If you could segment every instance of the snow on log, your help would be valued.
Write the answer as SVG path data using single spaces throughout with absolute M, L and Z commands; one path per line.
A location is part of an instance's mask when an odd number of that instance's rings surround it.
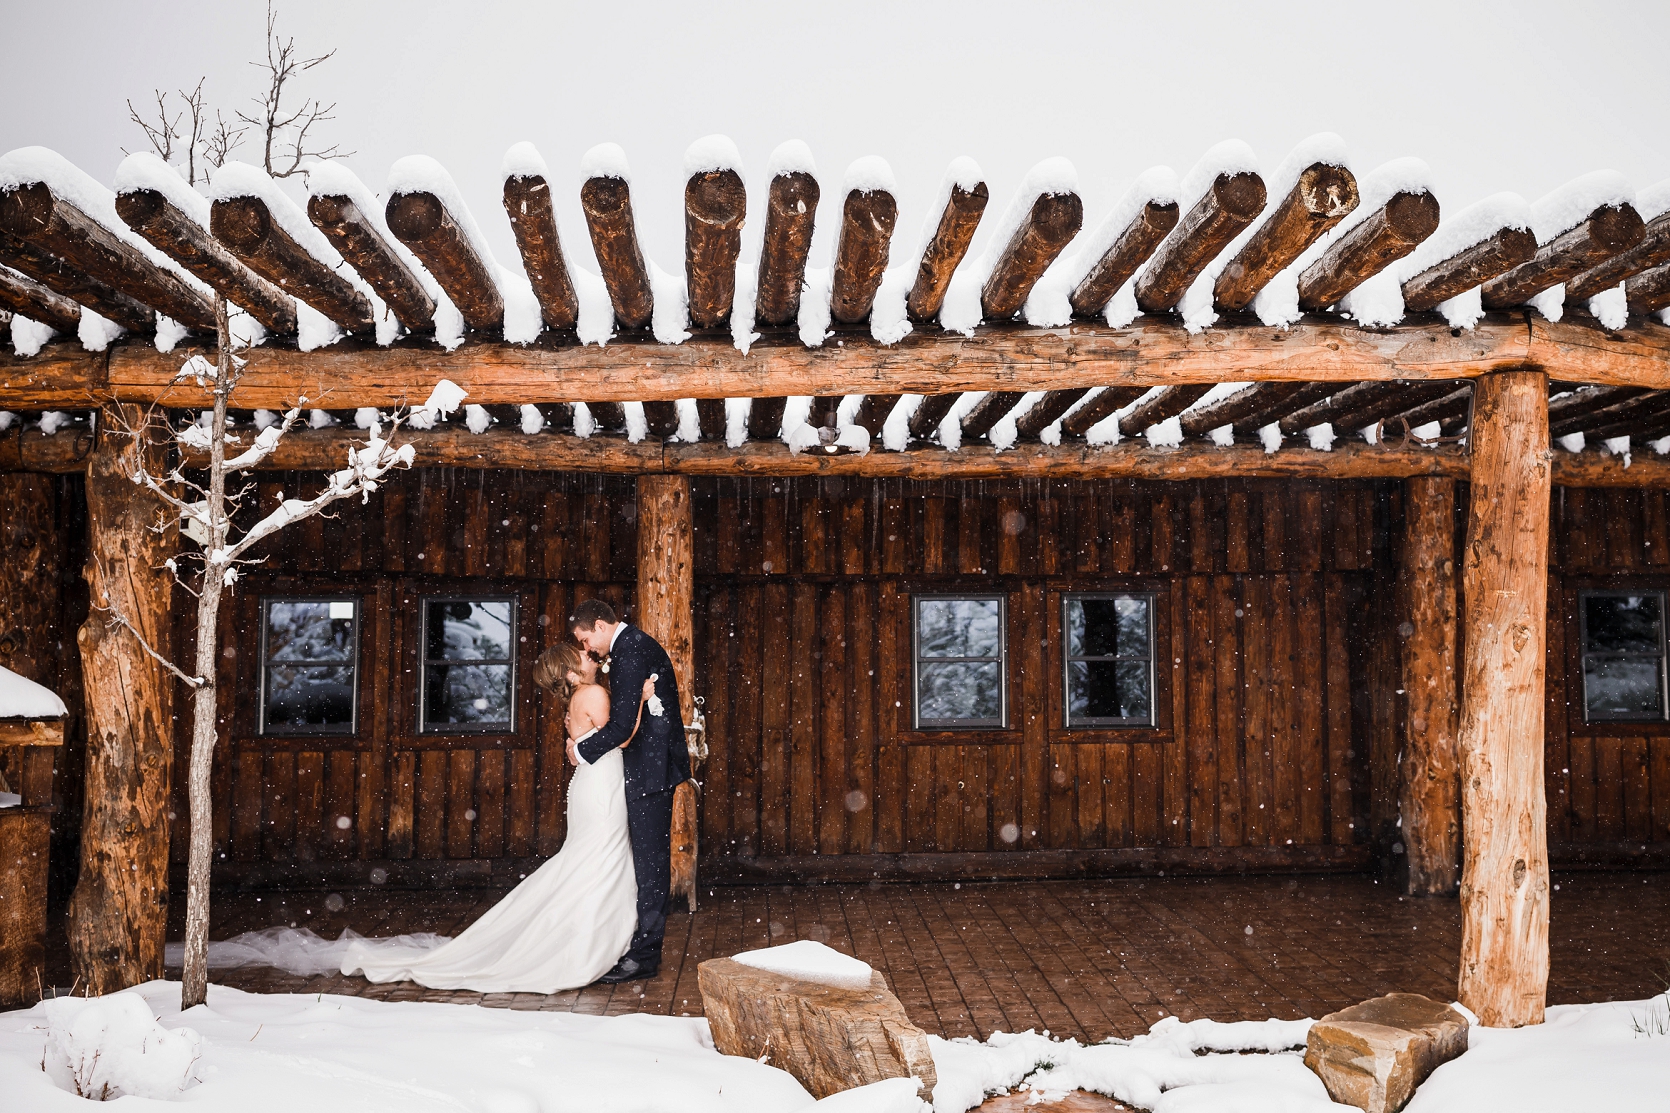
M 1180 429 L 1184 436 L 1202 436 L 1224 426 L 1232 426 L 1264 410 L 1276 399 L 1267 389 L 1272 386 L 1297 386 L 1303 384 L 1274 384 L 1254 383 L 1240 390 L 1193 408 L 1180 415 Z
M 624 154 L 616 144 L 602 144 L 588 152 L 581 165 L 587 176 L 581 188 L 581 202 L 594 252 L 611 301 L 617 325 L 623 329 L 643 329 L 650 325 L 654 310 L 654 298 L 648 265 L 641 251 L 636 231 Z
M 1299 276 L 1299 306 L 1306 311 L 1318 311 L 1336 303 L 1350 291 L 1411 253 L 1437 229 L 1440 217 L 1439 203 L 1431 193 L 1401 191 L 1338 239 Z
M 383 216 L 384 207 L 351 170 L 333 160 L 311 169 L 308 176 L 309 197 L 306 208 L 308 218 L 410 332 L 427 331 L 434 323 L 441 290 L 388 227 Z
M 293 298 L 253 271 L 216 240 L 208 230 L 211 205 L 153 152 L 138 152 L 126 158 L 117 170 L 115 211 L 131 229 L 228 300 L 246 311 L 270 332 L 289 337 L 297 332 L 297 312 Z
M 1148 392 L 1150 388 L 1139 386 L 1106 387 L 1062 418 L 1061 433 L 1063 437 L 1081 438 L 1086 436 L 1090 429 L 1118 411 L 1135 402 Z
M 1357 208 L 1359 197 L 1356 180 L 1347 167 L 1326 161 L 1315 161 L 1304 167 L 1273 209 L 1219 273 L 1213 287 L 1213 302 L 1219 310 L 1239 311 L 1248 307 L 1260 290 L 1324 234 Z M 1284 176 L 1278 172 L 1278 190 Z
M 532 143 L 516 143 L 506 153 L 503 165 L 503 202 L 530 284 L 539 303 L 544 324 L 553 329 L 575 329 L 579 318 L 579 299 L 562 247 L 554 212 L 548 167 Z
M 1119 424 L 1122 435 L 1135 436 L 1160 423 L 1180 415 L 1202 398 L 1213 388 L 1209 383 L 1162 388 L 1141 401 L 1130 411 L 1119 418 Z
M 881 437 L 884 426 L 899 399 L 898 395 L 865 394 L 853 412 L 850 424 L 865 429 L 873 440 Z
M 1175 175 L 1164 166 L 1146 172 L 1105 219 L 1080 257 L 1091 261 L 1073 286 L 1069 300 L 1075 315 L 1088 317 L 1102 313 L 1114 296 L 1151 256 L 1177 224 L 1180 216 Z
M 740 155 L 732 141 L 723 136 L 711 136 L 693 143 L 685 155 L 685 269 L 690 322 L 696 329 L 721 329 L 730 321 L 736 290 L 736 265 L 741 249 L 741 235 L 746 215 L 746 190 Z
M 1551 436 L 1556 438 L 1581 430 L 1585 423 L 1597 424 L 1596 415 L 1608 414 L 1615 408 L 1648 392 L 1646 388 L 1621 386 L 1584 386 L 1549 401 L 1548 412 Z M 1609 420 L 1611 416 L 1602 416 L 1599 421 Z
M 1565 294 L 1567 302 L 1584 301 L 1614 287 L 1635 275 L 1670 262 L 1670 180 L 1643 191 L 1636 197 L 1635 208 L 1646 224 L 1643 239 L 1634 247 L 1567 281 Z
M 337 268 L 345 269 L 338 254 L 293 202 L 257 168 L 239 163 L 228 163 L 217 171 L 212 183 L 210 228 L 215 237 L 253 270 L 350 333 L 366 333 L 375 330 L 375 306 L 357 284 Z
M 844 184 L 844 199 L 832 274 L 830 310 L 833 320 L 846 324 L 858 324 L 869 316 L 888 263 L 891 240 L 897 218 L 896 187 L 891 169 L 884 160 L 872 156 L 859 159 L 849 167 Z
M 1472 392 L 1471 384 L 1464 384 L 1451 392 L 1417 406 L 1392 413 L 1383 420 L 1389 423 L 1396 422 L 1412 430 L 1434 422 L 1444 422 L 1465 418 L 1471 406 Z
M 120 326 L 135 332 L 148 332 L 155 327 L 155 312 L 119 290 L 81 273 L 50 254 L 0 232 L 0 262 L 37 283 Z
M 1401 389 L 1404 384 L 1395 380 L 1365 382 L 1346 385 L 1333 384 L 1325 396 L 1301 408 L 1291 410 L 1275 422 L 1284 435 L 1293 436 L 1324 423 L 1332 424 L 1355 409 L 1373 400 L 1386 396 L 1388 388 L 1395 390 Z
M 891 1078 L 918 1077 L 929 1095 L 938 1081 L 927 1037 L 909 1018 L 879 972 L 871 971 L 866 989 L 851 988 L 774 972 L 728 958 L 718 958 L 699 964 L 698 980 L 715 1047 L 720 1053 L 757 1059 L 789 1072 L 817 1098 Z M 824 977 L 821 966 L 800 972 Z M 755 951 L 753 961 L 763 961 Z
M 1634 192 L 1622 177 L 1610 171 L 1599 171 L 1577 178 L 1544 196 L 1531 206 L 1531 219 L 1538 246 L 1534 257 L 1483 285 L 1482 300 L 1486 310 L 1514 307 L 1640 243 L 1645 233 L 1645 224 L 1633 204 Z
M 384 214 L 389 228 L 423 264 L 458 309 L 469 329 L 492 330 L 505 327 L 505 300 L 495 276 L 496 264 L 487 248 L 450 175 L 438 162 L 425 156 L 410 156 L 398 160 L 390 170 L 389 185 L 390 197 Z
M 981 313 L 986 320 L 1007 320 L 1019 313 L 1041 276 L 1079 232 L 1083 222 L 1083 203 L 1077 191 L 1077 173 L 1067 159 L 1048 159 L 1031 169 L 1000 225 L 994 231 L 992 243 L 982 264 L 987 270 L 980 292 Z
M 1596 414 L 1580 428 L 1588 441 L 1601 442 L 1617 437 L 1634 436 L 1659 427 L 1670 413 L 1670 392 L 1658 392 L 1644 395 Z
M 1626 284 L 1626 298 L 1630 312 L 1645 315 L 1670 307 L 1670 265 L 1664 265 L 1644 272 L 1629 279 Z
M 759 324 L 784 327 L 797 321 L 806 266 L 813 235 L 820 190 L 809 150 L 800 141 L 789 141 L 773 153 L 756 292 L 755 315 Z
M 1529 205 L 1517 194 L 1503 192 L 1488 196 L 1440 223 L 1439 229 L 1416 249 L 1398 269 L 1406 311 L 1427 312 L 1534 257 L 1537 244 Z
M 952 162 L 941 184 L 938 204 L 930 209 L 930 218 L 936 221 L 923 249 L 916 278 L 905 300 L 910 320 L 919 324 L 931 323 L 938 317 L 954 273 L 965 257 L 989 200 L 989 190 L 974 159 L 960 157 Z
M 984 436 L 1017 405 L 1027 392 L 1021 391 L 990 391 L 967 412 L 961 418 L 962 435 L 965 440 Z
M 1017 440 L 1037 440 L 1043 432 L 1070 410 L 1074 405 L 1088 393 L 1085 389 L 1051 390 L 1016 418 Z
M 911 438 L 925 438 L 933 434 L 961 397 L 961 391 L 943 394 L 931 395 L 924 398 L 910 416 L 907 427 Z
M 0 266 L 0 307 L 45 325 L 67 335 L 74 335 L 79 327 L 81 308 L 77 303 L 10 269 Z
M 1257 160 L 1245 143 L 1233 139 L 1209 149 L 1179 186 L 1179 202 L 1183 217 L 1136 278 L 1135 292 L 1137 304 L 1143 312 L 1160 313 L 1174 308 L 1198 276 L 1219 253 L 1257 218 L 1266 205 L 1266 188 L 1257 171 Z

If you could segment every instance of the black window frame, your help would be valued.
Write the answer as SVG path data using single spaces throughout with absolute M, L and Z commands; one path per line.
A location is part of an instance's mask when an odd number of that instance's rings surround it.
M 520 596 L 510 593 L 466 594 L 462 592 L 418 595 L 419 610 L 416 691 L 416 734 L 425 737 L 457 735 L 513 735 L 517 728 L 517 687 L 519 680 L 519 651 Z M 509 666 L 509 720 L 478 724 L 454 723 L 430 725 L 427 720 L 428 669 L 432 665 Z M 451 602 L 483 603 L 506 602 L 510 607 L 508 627 L 510 631 L 509 656 L 505 659 L 481 659 L 459 660 L 432 659 L 427 656 L 429 615 L 432 605 Z
M 258 596 L 259 635 L 257 735 L 263 737 L 316 737 L 353 738 L 358 736 L 360 729 L 361 646 L 360 641 L 363 623 L 362 600 L 358 595 L 325 594 L 321 595 L 287 593 Z M 351 721 L 346 725 L 312 724 L 272 726 L 267 720 L 270 667 L 273 663 L 269 653 L 270 608 L 273 604 L 294 603 L 332 603 L 347 602 L 354 607 L 352 637 L 346 662 L 353 669 Z M 318 668 L 338 664 L 334 662 L 318 662 Z
M 1009 729 L 1009 674 L 1007 596 L 1000 592 L 926 592 L 912 594 L 910 611 L 912 672 L 912 722 L 914 729 L 928 731 L 964 730 L 997 731 Z M 999 715 L 997 719 L 924 719 L 921 712 L 922 655 L 920 633 L 920 612 L 922 603 L 944 601 L 996 602 L 998 606 L 999 645 L 996 657 L 935 657 L 925 659 L 934 663 L 975 662 L 997 664 L 999 677 Z
M 1068 731 L 1081 730 L 1151 730 L 1158 727 L 1158 691 L 1156 659 L 1158 592 L 1140 591 L 1068 591 L 1060 593 L 1060 634 L 1062 714 L 1061 729 Z M 1146 603 L 1147 627 L 1147 652 L 1145 656 L 1072 655 L 1071 651 L 1069 611 L 1073 601 L 1088 600 L 1140 599 Z M 1080 661 L 1143 662 L 1147 669 L 1149 714 L 1145 719 L 1098 716 L 1075 720 L 1073 716 L 1071 678 L 1073 664 Z
M 1582 588 L 1578 593 L 1578 665 L 1582 696 L 1582 712 L 1585 723 L 1661 723 L 1670 719 L 1670 614 L 1667 610 L 1667 592 L 1661 588 Z M 1659 645 L 1656 653 L 1624 653 L 1590 650 L 1589 643 L 1587 602 L 1593 598 L 1645 597 L 1656 596 L 1659 606 Z M 1659 706 L 1657 713 L 1591 713 L 1588 687 L 1589 673 L 1588 664 L 1593 657 L 1614 660 L 1655 660 L 1658 666 Z

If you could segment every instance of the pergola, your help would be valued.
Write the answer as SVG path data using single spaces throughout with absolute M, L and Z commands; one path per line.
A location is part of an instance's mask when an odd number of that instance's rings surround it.
M 1626 198 L 1607 175 L 1582 179 L 1536 207 L 1496 205 L 1441 224 L 1437 198 L 1408 172 L 1357 179 L 1324 144 L 1303 150 L 1266 181 L 1233 151 L 1218 150 L 1181 181 L 1147 175 L 1091 234 L 1069 175 L 1048 164 L 1028 180 L 979 259 L 967 257 L 990 193 L 971 165 L 954 164 L 918 258 L 890 258 L 898 205 L 886 166 L 856 164 L 842 192 L 832 268 L 825 276 L 806 267 L 821 187 L 802 148 L 790 143 L 773 160 L 757 263 L 743 255 L 744 179 L 730 144 L 704 140 L 687 157 L 683 279 L 658 272 L 637 245 L 628 172 L 616 148 L 588 154 L 580 197 L 602 279 L 567 265 L 543 162 L 524 144 L 507 156 L 503 198 L 527 280 L 496 267 L 450 176 L 426 159 L 397 163 L 385 204 L 339 166 L 313 175 L 305 212 L 254 169 L 227 166 L 204 199 L 154 159 L 125 162 L 113 194 L 48 152 L 31 149 L 0 158 L 0 306 L 65 334 L 83 329 L 87 311 L 130 332 L 95 351 L 67 341 L 0 358 L 0 409 L 32 413 L 127 405 L 191 406 L 177 371 L 203 344 L 218 294 L 258 322 L 267 342 L 248 348 L 237 404 L 249 411 L 306 403 L 335 413 L 418 402 L 444 376 L 501 429 L 413 431 L 421 464 L 674 475 L 853 475 L 899 477 L 1431 477 L 1470 481 L 1459 740 L 1440 731 L 1407 761 L 1460 762 L 1465 845 L 1461 998 L 1492 1024 L 1540 1020 L 1547 965 L 1548 873 L 1542 755 L 1550 486 L 1664 485 L 1665 464 L 1570 448 L 1627 437 L 1637 444 L 1670 435 L 1670 330 L 1656 318 L 1670 302 L 1670 197 Z M 0 470 L 79 471 L 100 452 L 81 425 L 57 421 L 0 439 Z M 305 471 L 336 466 L 348 431 L 323 428 L 294 435 L 264 466 Z M 1402 320 L 1367 327 L 1349 296 L 1372 281 L 1401 298 Z M 1415 559 L 1414 598 L 1454 597 L 1454 569 Z M 689 606 L 687 559 L 682 593 L 642 567 L 674 629 Z M 1325 451 L 1288 442 L 1322 426 L 1372 436 Z M 672 495 L 651 518 L 688 537 L 689 500 Z M 1421 636 L 1435 679 L 1446 669 L 1442 639 Z M 1410 528 L 1442 535 L 1446 521 L 1413 507 Z M 1258 305 L 1264 291 L 1286 292 L 1286 316 Z M 1477 310 L 1458 325 L 1454 306 L 1474 296 Z

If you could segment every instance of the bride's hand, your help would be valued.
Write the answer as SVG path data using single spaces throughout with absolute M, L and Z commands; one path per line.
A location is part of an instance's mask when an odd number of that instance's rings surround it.
M 655 685 L 658 679 L 658 674 L 652 674 L 645 680 L 642 691 L 641 701 L 647 701 L 654 697 Z

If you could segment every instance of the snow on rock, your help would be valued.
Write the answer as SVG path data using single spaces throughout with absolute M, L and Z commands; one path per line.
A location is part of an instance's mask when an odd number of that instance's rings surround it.
M 9 718 L 37 719 L 60 718 L 68 714 L 66 706 L 60 698 L 49 689 L 0 665 L 0 719 Z
M 581 157 L 580 170 L 582 180 L 597 178 L 613 178 L 630 183 L 631 177 L 628 161 L 623 148 L 617 143 L 605 142 L 592 147 Z
M 1030 169 L 1000 220 L 995 226 L 982 254 L 972 262 L 959 267 L 953 278 L 940 314 L 940 325 L 945 329 L 971 335 L 982 321 L 981 291 L 1010 241 L 1040 196 L 1078 192 L 1078 176 L 1073 164 L 1066 158 L 1056 157 L 1043 160 Z
M 741 154 L 735 143 L 728 136 L 716 134 L 707 136 L 692 143 L 685 152 L 683 165 L 685 180 L 697 175 L 729 170 L 746 180 Z
M 1599 170 L 1580 176 L 1547 193 L 1531 205 L 1531 225 L 1540 246 L 1582 223 L 1596 208 L 1607 207 L 1618 208 L 1634 202 L 1635 192 L 1628 180 L 1614 170 Z
M 823 1110 L 827 1113 L 930 1113 L 932 1107 L 920 1097 L 921 1081 L 915 1077 L 905 1078 L 891 1078 L 837 1093 L 818 1101 L 808 1109 L 808 1113 Z
M 204 1041 L 189 1027 L 168 1028 L 159 1023 L 141 992 L 126 991 L 93 998 L 62 997 L 43 1001 L 36 1009 L 46 1021 L 46 1039 L 39 1065 L 53 1086 L 82 1098 L 104 1101 L 125 1097 L 154 1100 L 176 1100 L 198 1080 L 197 1069 Z
M 209 200 L 187 183 L 178 170 L 151 151 L 139 151 L 129 155 L 119 164 L 114 177 L 114 194 L 121 195 L 144 191 L 154 191 L 159 193 L 200 227 L 205 229 L 209 226 L 211 206 Z
M 421 1002 L 390 1002 L 315 994 L 253 994 L 211 985 L 206 1004 L 181 1015 L 179 983 L 152 982 L 118 996 L 139 996 L 162 1027 L 180 1039 L 183 1024 L 201 1034 L 200 1081 L 184 1095 L 201 1113 L 291 1113 L 305 1109 L 399 1110 L 403 1113 L 523 1113 L 580 1110 L 679 1110 L 694 1113 L 793 1113 L 813 1107 L 813 1099 L 788 1073 L 747 1058 L 717 1054 L 704 1019 L 642 1015 L 610 1017 L 534 1012 Z M 0 1104 L 9 1110 L 80 1109 L 79 1100 L 59 1090 L 41 1069 L 49 1002 L 6 1015 L 0 1033 Z
M 31 357 L 39 353 L 56 333 L 51 327 L 18 314 L 13 314 L 10 324 L 10 334 L 13 350 L 19 357 Z
M 787 174 L 803 173 L 816 177 L 816 166 L 810 147 L 802 140 L 788 140 L 776 147 L 768 160 L 767 173 L 768 179 Z
M 813 940 L 803 939 L 783 945 L 742 952 L 732 956 L 738 963 L 784 976 L 845 989 L 862 990 L 870 988 L 873 971 L 867 963 Z
M 331 160 L 311 166 L 306 177 L 309 196 L 347 196 L 366 220 L 413 275 L 424 290 L 437 304 L 432 320 L 436 342 L 450 351 L 462 343 L 465 329 L 461 314 L 430 273 L 403 242 L 391 232 L 386 223 L 386 202 L 371 191 L 357 175 L 342 160 Z M 409 328 L 420 328 L 423 322 L 398 322 L 391 311 L 386 307 L 378 314 L 377 341 L 386 345 L 394 339 L 399 329 L 387 326 L 404 324 Z

